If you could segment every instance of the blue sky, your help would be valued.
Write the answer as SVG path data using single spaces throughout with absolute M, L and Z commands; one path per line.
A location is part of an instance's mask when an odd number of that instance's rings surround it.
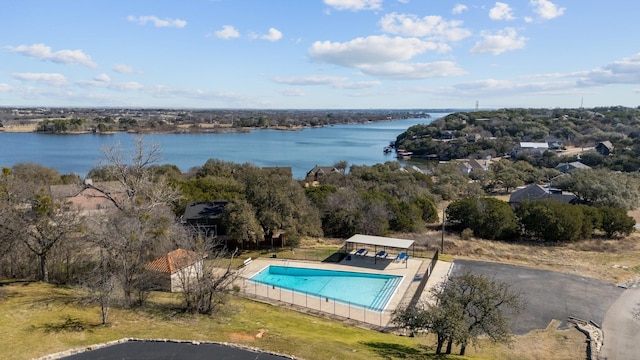
M 47 106 L 312 109 L 385 108 L 475 108 L 521 107 L 640 106 L 640 2 L 636 0 L 523 0 L 519 1 L 371 0 L 4 0 L 0 1 L 0 106 Z

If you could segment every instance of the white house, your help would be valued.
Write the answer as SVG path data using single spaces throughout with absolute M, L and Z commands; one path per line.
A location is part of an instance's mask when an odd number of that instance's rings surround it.
M 148 271 L 156 273 L 154 280 L 161 290 L 173 292 L 181 292 L 193 282 L 198 276 L 202 274 L 203 268 L 203 257 L 194 252 L 182 249 L 177 249 L 166 254 L 148 263 L 144 268 Z

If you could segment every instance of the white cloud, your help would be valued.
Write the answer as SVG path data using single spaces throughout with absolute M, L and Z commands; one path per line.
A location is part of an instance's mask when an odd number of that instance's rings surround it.
M 116 64 L 115 66 L 114 64 L 113 70 L 118 73 L 125 74 L 132 73 L 136 72 L 134 68 L 130 66 L 123 64 Z
M 312 60 L 325 62 L 350 67 L 355 67 L 365 64 L 378 64 L 393 61 L 409 60 L 413 57 L 426 51 L 439 50 L 439 45 L 432 42 L 423 41 L 417 38 L 389 37 L 384 35 L 382 36 L 371 36 L 364 38 L 357 38 L 347 42 L 342 43 L 338 42 L 320 41 L 314 42 L 309 50 L 309 55 Z
M 495 20 L 511 20 L 515 19 L 513 15 L 513 11 L 509 5 L 505 3 L 500 2 L 496 2 L 493 8 L 490 9 L 489 14 L 490 19 Z
M 560 8 L 555 4 L 548 0 L 531 0 L 530 3 L 534 8 L 534 12 L 538 14 L 541 18 L 547 20 L 555 18 L 560 16 L 564 14 L 565 8 Z
M 5 48 L 9 50 L 7 51 L 42 60 L 48 60 L 56 63 L 65 64 L 77 64 L 86 66 L 92 68 L 96 68 L 97 64 L 93 62 L 90 56 L 86 54 L 81 50 L 61 50 L 53 52 L 49 46 L 39 43 L 40 44 L 26 45 L 20 45 L 15 47 L 9 46 Z
M 446 21 L 440 16 L 427 16 L 420 18 L 414 15 L 392 13 L 383 16 L 380 22 L 383 31 L 394 34 L 406 36 L 425 37 L 431 39 L 435 39 L 443 41 L 458 41 L 470 36 L 472 32 L 461 27 L 462 21 Z
M 382 0 L 324 0 L 325 4 L 334 8 L 337 10 L 349 10 L 353 11 L 368 10 L 378 10 L 382 8 Z
M 452 10 L 452 13 L 455 14 L 459 14 L 463 12 L 468 10 L 468 8 L 466 5 L 462 4 L 456 4 Z
M 594 85 L 617 84 L 636 84 L 640 83 L 640 52 L 630 57 L 621 59 L 623 60 L 613 62 L 602 67 L 586 72 L 579 81 L 579 85 Z
M 274 28 L 270 28 L 268 34 L 267 34 L 260 36 L 260 38 L 266 40 L 274 42 L 280 40 L 282 37 L 282 33 L 278 30 Z
M 137 82 L 126 82 L 122 83 L 113 83 L 109 85 L 109 88 L 116 90 L 134 91 L 143 89 L 144 87 L 143 85 Z
M 128 21 L 137 23 L 141 25 L 145 25 L 148 23 L 152 23 L 156 27 L 168 27 L 181 28 L 185 27 L 188 23 L 184 20 L 178 19 L 171 19 L 169 18 L 161 19 L 155 16 L 138 16 L 140 17 L 132 16 L 128 16 L 127 19 Z
M 331 85 L 347 81 L 347 78 L 343 77 L 334 76 L 316 75 L 304 77 L 284 77 L 286 78 L 278 77 L 271 79 L 277 83 L 282 84 L 303 86 L 310 85 Z
M 457 66 L 454 62 L 445 61 L 440 62 L 426 63 L 409 63 L 393 62 L 377 65 L 364 65 L 359 68 L 365 73 L 374 76 L 397 79 L 419 79 L 458 76 L 466 74 L 464 70 Z
M 487 32 L 481 33 L 482 39 L 476 43 L 474 47 L 469 51 L 473 54 L 489 53 L 495 55 L 501 54 L 506 51 L 510 51 L 524 48 L 527 39 L 518 35 L 515 29 L 511 28 L 506 28 L 494 34 Z
M 506 96 L 516 93 L 542 93 L 554 91 L 571 89 L 575 87 L 575 83 L 569 81 L 561 82 L 519 82 L 508 80 L 485 79 L 481 80 L 457 84 L 452 87 L 458 95 L 463 94 L 469 95 L 474 94 L 503 94 Z
M 31 81 L 48 85 L 50 86 L 59 87 L 66 86 L 67 82 L 66 78 L 62 74 L 54 73 L 13 73 L 12 76 L 14 78 L 23 81 Z
M 282 84 L 300 86 L 322 86 L 324 85 L 339 89 L 359 89 L 376 87 L 382 84 L 378 81 L 367 81 L 351 82 L 348 78 L 344 77 L 320 75 L 310 75 L 312 76 L 300 77 L 277 77 L 272 79 L 275 83 Z
M 240 37 L 240 34 L 233 26 L 229 25 L 224 25 L 222 29 L 214 32 L 214 35 L 218 38 L 223 39 L 227 39 L 236 38 Z
M 305 96 L 305 92 L 298 88 L 289 88 L 287 89 L 280 90 L 278 91 L 281 95 L 289 97 L 301 97 Z
M 102 73 L 93 78 L 95 79 L 93 80 L 100 82 L 107 83 L 111 81 L 110 77 L 107 74 L 103 73 Z
M 378 87 L 382 85 L 383 84 L 379 81 L 359 81 L 355 82 L 347 82 L 338 84 L 334 87 L 342 89 L 348 89 L 352 90 L 357 89 L 366 89 Z
M 2 83 L 0 83 L 0 92 L 8 92 L 13 89 L 12 88 L 10 85 Z

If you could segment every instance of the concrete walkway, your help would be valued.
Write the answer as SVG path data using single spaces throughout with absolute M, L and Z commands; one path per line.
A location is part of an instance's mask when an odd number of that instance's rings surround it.
M 448 279 L 449 274 L 453 266 L 453 263 L 444 261 L 438 260 L 435 265 L 420 298 L 420 302 L 425 303 L 433 304 L 434 300 L 431 294 L 432 289 Z

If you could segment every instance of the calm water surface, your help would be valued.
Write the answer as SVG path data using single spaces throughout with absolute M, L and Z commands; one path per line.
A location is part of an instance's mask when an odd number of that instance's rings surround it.
M 348 125 L 339 125 L 295 131 L 258 130 L 247 133 L 209 134 L 145 134 L 145 142 L 160 144 L 162 156 L 161 163 L 174 164 L 184 171 L 196 166 L 202 166 L 208 159 L 213 158 L 236 163 L 250 163 L 260 167 L 271 166 L 292 167 L 294 178 L 301 179 L 314 165 L 329 166 L 339 161 L 347 161 L 349 165 L 370 165 L 396 160 L 392 155 L 385 155 L 382 150 L 401 133 L 412 125 L 428 123 L 447 114 L 433 112 L 430 119 L 408 119 L 389 122 Z M 11 166 L 20 162 L 32 162 L 55 168 L 61 173 L 75 173 L 83 177 L 103 158 L 101 150 L 104 146 L 120 142 L 125 149 L 133 148 L 135 134 L 121 133 L 110 135 L 52 135 L 28 133 L 0 133 L 0 166 Z

